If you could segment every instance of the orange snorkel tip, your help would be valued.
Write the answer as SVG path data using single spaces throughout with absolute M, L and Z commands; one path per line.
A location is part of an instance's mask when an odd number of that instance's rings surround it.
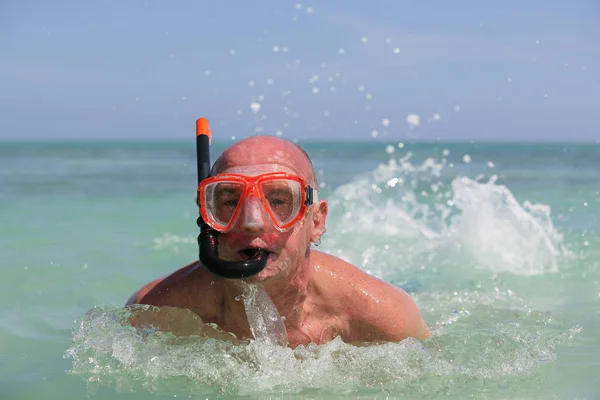
M 205 118 L 198 118 L 196 122 L 196 136 L 205 135 L 209 138 L 209 141 L 211 141 L 211 134 L 209 125 L 209 121 Z

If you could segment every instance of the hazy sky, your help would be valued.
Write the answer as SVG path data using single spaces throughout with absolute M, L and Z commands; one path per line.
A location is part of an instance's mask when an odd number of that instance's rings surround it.
M 376 136 L 392 140 L 411 138 L 430 140 L 587 140 L 600 140 L 600 0 L 507 0 L 323 1 L 311 3 L 279 0 L 255 1 L 211 1 L 91 0 L 53 1 L 1 0 L 0 5 L 0 139 L 84 139 L 117 138 L 185 139 L 193 136 L 196 117 L 209 117 L 215 138 L 239 138 L 258 133 L 279 134 L 286 138 L 367 139 Z

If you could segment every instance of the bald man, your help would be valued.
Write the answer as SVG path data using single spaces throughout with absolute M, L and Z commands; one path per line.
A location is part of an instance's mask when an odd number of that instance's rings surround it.
M 414 301 L 401 289 L 367 274 L 356 267 L 334 256 L 310 248 L 311 244 L 317 242 L 325 231 L 328 203 L 317 196 L 317 182 L 312 163 L 304 151 L 294 144 L 279 138 L 267 136 L 254 136 L 241 141 L 224 151 L 212 168 L 218 185 L 205 190 L 212 196 L 206 207 L 207 223 L 221 231 L 218 242 L 219 258 L 231 261 L 248 260 L 255 248 L 269 252 L 266 266 L 259 274 L 240 280 L 222 278 L 211 273 L 197 261 L 144 286 L 128 300 L 127 305 L 142 304 L 188 310 L 204 322 L 217 324 L 223 331 L 233 333 L 238 339 L 253 339 L 243 302 L 239 301 L 243 291 L 241 281 L 262 286 L 284 320 L 290 347 L 308 343 L 323 344 L 339 336 L 347 343 L 389 341 L 397 342 L 409 337 L 424 339 L 429 338 L 429 332 Z M 236 176 L 240 183 L 252 187 L 245 198 L 234 193 L 235 181 L 223 186 L 231 176 Z M 309 186 L 313 189 L 316 200 L 309 206 L 298 206 L 304 189 Z M 183 334 L 194 334 L 194 328 L 188 326 Z M 173 324 L 165 330 L 178 331 Z

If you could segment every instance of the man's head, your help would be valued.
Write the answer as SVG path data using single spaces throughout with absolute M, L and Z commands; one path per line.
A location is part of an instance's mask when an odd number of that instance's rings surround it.
M 268 213 L 264 198 L 250 193 L 242 202 L 236 219 L 231 229 L 219 235 L 219 253 L 221 258 L 228 260 L 247 260 L 249 249 L 263 248 L 270 253 L 266 269 L 250 280 L 262 280 L 277 276 L 281 277 L 290 274 L 294 274 L 296 270 L 306 264 L 311 242 L 317 242 L 324 231 L 327 212 L 327 202 L 318 201 L 306 208 L 304 215 L 289 228 L 282 230 L 277 228 Z M 314 189 L 318 190 L 316 175 L 309 157 L 299 146 L 279 138 L 267 136 L 253 136 L 237 143 L 226 149 L 213 166 L 213 174 L 235 174 L 253 177 L 263 174 L 279 172 L 298 176 Z

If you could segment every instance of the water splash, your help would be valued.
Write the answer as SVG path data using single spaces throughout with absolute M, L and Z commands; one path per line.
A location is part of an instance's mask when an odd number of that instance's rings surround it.
M 563 238 L 552 223 L 550 206 L 542 204 L 532 204 L 529 200 L 520 205 L 509 189 L 505 186 L 496 184 L 498 177 L 494 175 L 485 184 L 466 177 L 458 177 L 452 183 L 453 197 L 452 201 L 462 214 L 452 219 L 451 233 L 454 237 L 460 238 L 461 242 L 477 260 L 479 264 L 488 268 L 494 272 L 509 272 L 521 275 L 534 275 L 558 271 L 558 259 L 567 252 L 562 242 Z
M 243 283 L 243 300 L 246 313 L 250 328 L 255 340 L 274 345 L 287 346 L 287 332 L 284 323 L 272 301 L 262 286 Z
M 556 360 L 556 346 L 568 344 L 579 331 L 577 327 L 569 329 L 548 314 L 494 309 L 488 306 L 478 306 L 468 313 L 464 312 L 442 318 L 437 328 L 444 331 L 424 344 L 411 338 L 401 342 L 359 347 L 344 343 L 338 338 L 326 344 L 301 346 L 292 349 L 257 340 L 245 345 L 195 336 L 180 338 L 164 332 L 140 332 L 125 322 L 125 311 L 113 308 L 96 308 L 84 316 L 74 331 L 72 344 L 63 357 L 72 359 L 73 368 L 68 372 L 87 380 L 91 392 L 102 386 L 113 386 L 117 392 L 151 391 L 157 393 L 197 396 L 238 395 L 259 396 L 314 393 L 317 388 L 319 395 L 367 395 L 372 390 L 415 396 L 440 392 L 447 394 L 477 393 L 483 380 L 488 387 L 502 387 L 515 381 L 534 382 L 533 393 L 544 388 L 543 365 Z M 541 320 L 544 326 L 543 332 L 538 329 Z
M 460 176 L 449 179 L 445 177 L 446 159 L 436 160 L 428 157 L 421 163 L 411 163 L 412 153 L 398 159 L 393 158 L 370 173 L 357 177 L 351 182 L 338 188 L 331 197 L 331 230 L 337 232 L 336 237 L 328 239 L 329 251 L 378 276 L 385 277 L 386 271 L 430 265 L 434 262 L 441 262 L 451 254 L 463 264 L 497 273 L 506 272 L 517 275 L 537 275 L 556 272 L 561 259 L 569 256 L 561 235 L 552 223 L 550 206 L 543 204 L 534 204 L 528 201 L 518 202 L 508 187 L 497 183 L 498 178 L 494 175 L 485 183 L 480 176 L 476 179 Z

